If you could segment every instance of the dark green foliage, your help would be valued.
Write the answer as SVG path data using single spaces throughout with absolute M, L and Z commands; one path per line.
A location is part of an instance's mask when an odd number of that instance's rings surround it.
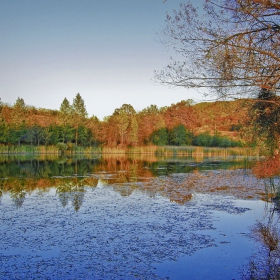
M 202 133 L 194 137 L 194 141 L 193 144 L 197 146 L 205 146 L 210 147 L 212 146 L 213 138 L 209 133 L 210 132 L 204 132 L 206 133 Z
M 60 128 L 61 135 L 60 133 L 63 142 L 65 143 L 72 142 L 75 138 L 75 129 L 69 124 L 67 124 Z
M 91 141 L 91 134 L 89 130 L 90 129 L 88 129 L 84 126 L 83 125 L 79 125 L 78 128 L 78 144 L 82 145 L 83 146 L 89 146 Z
M 7 136 L 7 132 L 6 125 L 2 123 L 1 125 L 0 123 L 0 143 L 6 143 Z
M 225 147 L 223 148 L 230 147 L 241 147 L 242 145 L 240 142 L 231 140 L 227 137 L 223 136 L 221 136 L 218 134 L 217 133 L 213 136 L 210 135 L 209 132 L 204 132 L 194 137 L 193 145 L 197 146 L 214 147 Z
M 153 132 L 150 137 L 150 140 L 153 144 L 161 146 L 169 144 L 168 143 L 168 134 L 166 128 L 162 128 L 155 131 Z
M 6 142 L 14 145 L 16 144 L 20 145 L 25 139 L 27 136 L 28 131 L 24 124 L 22 124 L 18 126 L 6 126 L 4 129 L 5 136 L 3 137 Z
M 237 125 L 232 125 L 230 131 L 240 131 L 242 127 L 242 124 L 235 124 Z
M 258 96 L 257 101 L 252 107 L 250 111 L 250 115 L 254 126 L 254 130 L 256 139 L 265 139 L 265 143 L 271 150 L 271 152 L 278 147 L 278 142 L 280 131 L 280 114 L 279 97 L 274 93 L 264 88 L 260 92 Z
M 193 137 L 194 137 L 192 133 L 186 129 L 184 125 L 179 125 L 170 130 L 169 133 L 169 144 L 179 146 L 187 145 L 191 145 L 193 141 Z
M 55 145 L 60 142 L 62 141 L 62 128 L 58 126 L 52 125 L 49 128 L 51 133 L 50 138 L 50 143 L 51 145 Z

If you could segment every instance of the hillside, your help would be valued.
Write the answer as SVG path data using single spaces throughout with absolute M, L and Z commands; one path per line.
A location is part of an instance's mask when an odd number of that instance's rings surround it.
M 204 102 L 193 105 L 188 101 L 182 101 L 162 108 L 152 105 L 137 113 L 132 106 L 128 104 L 123 104 L 122 107 L 116 109 L 112 115 L 107 117 L 101 121 L 94 116 L 89 118 L 86 113 L 85 106 L 80 96 L 79 96 L 83 109 L 85 113 L 82 117 L 67 100 L 64 100 L 67 108 L 63 111 L 45 109 L 26 106 L 23 100 L 19 98 L 13 107 L 6 104 L 2 103 L 0 107 L 1 111 L 0 118 L 0 143 L 7 144 L 33 143 L 49 145 L 55 144 L 60 142 L 86 145 L 101 144 L 105 146 L 131 145 L 135 146 L 139 145 L 154 144 L 159 145 L 176 144 L 178 133 L 183 137 L 193 137 L 188 132 L 195 136 L 208 131 L 212 136 L 216 133 L 234 140 L 241 140 L 241 135 L 240 130 L 245 127 L 248 120 L 248 104 L 247 100 L 228 101 Z M 188 145 L 190 142 L 183 140 L 180 145 Z
M 223 135 L 227 136 L 234 139 L 239 137 L 238 131 L 245 126 L 249 119 L 248 112 L 248 100 L 237 100 L 235 101 L 225 101 L 209 102 L 205 102 L 199 103 L 193 106 L 194 111 L 197 117 L 198 123 L 194 130 L 196 134 L 208 131 L 213 134 L 217 131 Z

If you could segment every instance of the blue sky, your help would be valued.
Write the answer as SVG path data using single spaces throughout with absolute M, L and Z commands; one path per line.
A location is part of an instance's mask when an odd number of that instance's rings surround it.
M 72 102 L 78 91 L 84 99 L 89 116 L 95 115 L 100 119 L 111 114 L 124 103 L 130 104 L 138 111 L 152 104 L 162 107 L 190 98 L 197 100 L 202 100 L 202 96 L 198 92 L 185 89 L 173 89 L 157 84 L 153 81 L 154 70 L 159 70 L 167 64 L 170 54 L 158 41 L 158 34 L 163 30 L 166 12 L 178 8 L 181 1 L 169 0 L 165 3 L 161 0 L 0 0 L 0 96 L 3 102 L 13 105 L 18 97 L 23 98 L 26 104 L 40 108 L 59 109 L 61 103 L 65 97 Z

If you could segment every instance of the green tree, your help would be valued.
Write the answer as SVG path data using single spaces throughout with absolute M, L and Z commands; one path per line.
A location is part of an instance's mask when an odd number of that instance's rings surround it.
M 60 107 L 59 114 L 59 118 L 62 124 L 62 140 L 64 143 L 67 142 L 67 141 L 69 137 L 67 137 L 69 133 L 69 126 L 71 126 L 73 122 L 73 109 L 69 102 L 67 98 L 64 98 L 64 99 Z
M 185 126 L 181 124 L 182 125 L 179 125 L 170 130 L 169 135 L 169 141 L 171 145 L 183 146 L 184 145 L 191 145 L 193 140 L 193 134 L 187 130 Z
M 161 146 L 169 144 L 168 143 L 168 136 L 167 129 L 165 128 L 160 128 L 152 133 L 150 137 L 150 140 L 153 144 Z
M 80 125 L 84 123 L 87 116 L 88 115 L 86 109 L 84 101 L 79 93 L 78 92 L 76 96 L 73 100 L 73 106 L 72 104 L 74 120 L 75 134 L 75 140 L 76 146 L 78 143 L 79 130 L 78 132 L 79 125 Z
M 87 117 L 88 116 L 85 105 L 84 101 L 79 93 L 78 92 L 76 96 L 73 100 L 73 105 L 72 105 L 74 113 L 75 114 L 79 116 L 79 117 L 83 119 Z
M 50 143 L 51 145 L 55 145 L 60 142 L 62 141 L 62 139 L 61 135 L 63 135 L 63 128 L 62 126 L 52 125 L 49 127 L 51 135 L 50 136 Z

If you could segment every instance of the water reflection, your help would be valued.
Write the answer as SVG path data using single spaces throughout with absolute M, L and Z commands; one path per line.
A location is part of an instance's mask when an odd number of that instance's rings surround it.
M 252 164 L 251 161 L 240 158 L 204 158 L 204 162 L 195 158 L 162 158 L 150 157 L 144 158 L 142 155 L 141 159 L 115 155 L 116 156 L 110 156 L 106 155 L 101 158 L 86 159 L 68 158 L 59 158 L 51 160 L 41 160 L 37 159 L 23 160 L 12 160 L 0 159 L 0 178 L 14 177 L 31 178 L 49 178 L 53 176 L 62 176 L 85 175 L 97 172 L 124 172 L 120 175 L 123 175 L 122 179 L 125 181 L 137 180 L 137 178 L 142 176 L 147 177 L 163 175 L 168 175 L 174 173 L 186 173 L 191 172 L 196 169 L 199 170 L 210 170 L 236 168 L 243 168 Z
M 239 159 L 230 158 L 226 160 L 216 159 L 207 159 L 203 162 L 198 162 L 191 158 L 183 159 L 169 159 L 156 162 L 154 157 L 144 161 L 120 156 L 87 160 L 83 159 L 62 158 L 50 161 L 40 161 L 36 160 L 4 162 L 0 164 L 1 192 L 9 192 L 17 208 L 22 206 L 27 194 L 33 191 L 46 190 L 54 187 L 63 207 L 71 203 L 76 211 L 80 209 L 86 191 L 85 187 L 96 187 L 100 178 L 107 184 L 113 185 L 113 189 L 122 196 L 130 196 L 135 189 L 139 189 L 150 197 L 160 194 L 179 204 L 183 204 L 191 200 L 193 193 L 199 192 L 204 193 L 213 193 L 217 192 L 245 199 L 261 199 L 265 200 L 273 198 L 276 190 L 267 192 L 264 186 L 265 180 L 256 178 L 251 172 L 242 168 L 250 166 L 250 162 Z
M 253 226 L 251 232 L 252 239 L 256 242 L 259 246 L 257 253 L 253 254 L 248 264 L 243 271 L 242 279 L 246 280 L 261 279 L 280 279 L 280 228 L 279 224 L 280 216 L 279 206 L 277 202 L 279 201 L 279 197 L 276 196 L 276 203 L 272 204 L 267 204 L 267 206 L 264 217 Z
M 160 269 L 170 266 L 175 279 L 195 279 L 199 271 L 207 271 L 206 277 L 197 279 L 237 279 L 237 270 L 253 252 L 253 245 L 248 242 L 249 226 L 253 225 L 252 236 L 262 244 L 260 253 L 254 255 L 243 273 L 244 279 L 277 279 L 279 275 L 279 227 L 279 179 L 256 178 L 248 167 L 250 163 L 239 160 L 229 159 L 223 163 L 221 159 L 209 159 L 202 162 L 191 159 L 163 159 L 159 161 L 154 158 L 143 159 L 119 157 L 108 157 L 95 159 L 72 159 L 62 158 L 58 160 L 43 161 L 37 160 L 1 162 L 0 169 L 2 201 L 0 206 L 2 212 L 0 233 L 2 237 L 2 246 L 0 250 L 4 279 L 162 279 L 167 277 L 170 273 Z M 268 201 L 266 216 L 254 224 L 263 211 L 264 201 Z M 175 268 L 180 263 L 180 269 Z M 194 277 L 187 278 L 186 274 Z
M 78 180 L 78 178 L 68 178 L 61 180 L 61 182 L 56 187 L 56 193 L 58 196 L 62 206 L 66 207 L 69 202 L 71 202 L 74 209 L 77 211 L 79 210 L 83 202 L 84 197 L 85 193 L 85 189 L 84 184 L 85 184 L 84 180 Z
M 25 184 L 24 180 L 19 179 L 15 179 L 13 182 L 13 188 L 11 188 L 10 193 L 11 199 L 13 200 L 16 207 L 19 208 L 23 205 L 25 198 L 27 193 L 26 192 Z

